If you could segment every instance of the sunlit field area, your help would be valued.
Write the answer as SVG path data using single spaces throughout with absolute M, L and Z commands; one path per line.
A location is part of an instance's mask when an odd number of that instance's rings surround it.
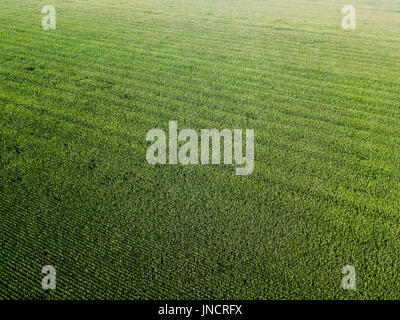
M 0 299 L 400 299 L 400 2 L 396 0 L 317 0 L 0 0 Z M 156 127 L 168 132 L 169 121 L 177 121 L 178 130 L 190 128 L 200 133 L 202 128 L 254 130 L 254 170 L 248 175 L 235 175 L 235 164 L 150 164 L 145 157 L 150 144 L 145 135 Z M 56 270 L 56 289 L 44 290 L 42 267 L 51 264 Z M 345 4 L 356 8 L 356 28 L 346 30 L 341 26 Z M 354 266 L 356 290 L 342 289 L 343 266 Z M 56 11 L 56 29 L 43 29 L 44 5 L 53 5 Z

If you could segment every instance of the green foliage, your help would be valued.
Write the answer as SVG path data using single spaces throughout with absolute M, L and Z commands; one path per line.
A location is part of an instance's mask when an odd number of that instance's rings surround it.
M 281 0 L 258 1 L 156 0 L 53 0 L 57 13 L 57 30 L 41 30 L 41 9 L 47 1 L 2 0 L 0 4 L 0 220 L 0 298 L 7 299 L 324 299 L 400 298 L 400 243 L 400 151 L 399 70 L 400 34 L 399 5 L 395 1 L 357 0 L 357 30 L 341 29 L 341 7 L 348 2 Z M 146 163 L 146 132 L 153 128 L 167 128 L 169 120 L 177 120 L 180 128 L 255 128 L 255 170 L 251 176 L 236 177 L 231 166 L 152 166 Z M 41 287 L 41 267 L 50 263 L 57 268 L 57 290 L 44 292 Z M 357 292 L 346 292 L 341 287 L 341 268 L 348 264 L 356 266 Z

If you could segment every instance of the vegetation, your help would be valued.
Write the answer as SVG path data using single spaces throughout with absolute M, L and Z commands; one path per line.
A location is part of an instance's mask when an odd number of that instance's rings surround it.
M 57 12 L 57 29 L 43 30 L 41 9 L 49 1 L 1 0 L 0 9 L 0 299 L 349 299 L 400 298 L 400 104 L 400 6 L 398 1 L 358 0 L 354 5 L 357 11 L 357 30 L 343 30 L 341 8 L 349 1 L 273 0 L 86 0 L 52 0 Z M 250 176 L 236 176 L 231 165 L 149 165 L 146 160 L 146 133 L 153 128 L 167 129 L 173 119 L 183 128 L 255 129 L 255 169 Z M 347 264 L 356 267 L 357 291 L 346 291 L 341 288 L 341 268 Z M 44 291 L 41 286 L 43 265 L 55 265 L 57 272 L 57 289 Z

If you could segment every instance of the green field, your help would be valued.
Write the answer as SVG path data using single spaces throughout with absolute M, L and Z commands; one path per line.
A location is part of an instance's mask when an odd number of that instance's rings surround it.
M 396 0 L 319 1 L 307 0 L 54 0 L 0 0 L 0 299 L 400 299 L 400 3 Z M 177 120 L 179 129 L 232 128 L 255 129 L 255 170 L 250 176 L 236 176 L 232 165 L 150 165 L 146 160 L 146 133 L 153 128 L 168 129 L 168 121 Z M 54 265 L 57 271 L 57 289 L 44 291 L 41 286 L 43 265 Z M 357 29 L 343 30 L 341 8 L 349 3 L 357 8 Z M 357 291 L 343 290 L 341 268 L 346 265 L 355 266 Z M 56 30 L 42 30 L 42 6 L 50 4 L 56 8 Z

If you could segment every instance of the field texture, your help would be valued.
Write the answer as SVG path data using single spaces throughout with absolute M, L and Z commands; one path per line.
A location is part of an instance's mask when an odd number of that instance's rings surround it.
M 393 0 L 321 1 L 291 0 L 86 0 L 57 0 L 47 1 L 0 0 L 0 298 L 7 299 L 306 299 L 345 299 L 400 298 L 400 2 Z M 249 176 L 236 176 L 230 165 L 148 165 L 146 133 L 153 128 L 167 129 L 170 120 L 177 120 L 179 129 L 232 128 L 255 129 L 255 171 Z M 341 8 L 349 3 L 357 8 L 357 29 L 343 30 Z M 55 265 L 57 272 L 57 290 L 42 290 L 42 266 Z M 357 291 L 342 290 L 342 266 L 353 265 L 356 269 Z M 56 30 L 43 30 L 41 8 L 50 3 L 56 8 Z

